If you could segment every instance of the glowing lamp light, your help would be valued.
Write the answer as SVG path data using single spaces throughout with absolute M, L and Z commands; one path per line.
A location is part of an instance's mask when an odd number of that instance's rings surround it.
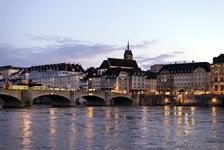
M 214 97 L 212 100 L 212 103 L 216 103 L 217 101 L 216 97 L 215 99 Z
M 165 98 L 165 103 L 168 103 L 169 101 L 169 99 L 167 98 Z

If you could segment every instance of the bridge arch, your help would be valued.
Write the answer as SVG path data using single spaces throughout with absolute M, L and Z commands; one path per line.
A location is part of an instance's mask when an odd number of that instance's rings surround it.
M 54 107 L 67 107 L 71 106 L 71 102 L 69 98 L 59 93 L 51 92 L 40 92 L 38 93 L 34 93 L 32 96 L 31 101 L 32 105 L 33 103 L 36 99 L 45 97 L 51 99 L 52 101 L 51 100 L 51 105 Z
M 114 97 L 111 99 L 110 100 L 110 105 L 115 106 L 131 106 L 132 104 L 132 100 L 130 98 L 122 96 L 117 96 L 119 97 Z
M 89 106 L 105 106 L 106 104 L 105 100 L 101 97 L 100 96 L 90 95 L 86 95 L 81 97 L 84 98 L 86 101 L 86 105 Z
M 15 108 L 16 107 L 20 107 L 21 105 L 21 101 L 17 98 L 13 96 L 4 94 L 0 94 L 0 97 L 3 102 L 3 105 L 1 106 L 8 108 L 6 107 L 11 107 Z

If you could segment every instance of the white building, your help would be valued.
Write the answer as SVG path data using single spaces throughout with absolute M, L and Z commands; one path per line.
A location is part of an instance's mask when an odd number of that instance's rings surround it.
M 88 80 L 88 87 L 90 91 L 97 91 L 101 89 L 101 76 L 95 76 L 97 75 L 90 77 Z
M 61 76 L 49 77 L 43 77 L 42 80 L 42 86 L 48 87 L 53 89 L 68 90 L 73 90 L 75 91 L 80 90 L 81 82 L 81 81 L 83 77 L 81 73 L 79 74 L 74 74 Z
M 81 65 L 80 64 L 64 63 L 58 63 L 56 64 L 51 64 L 32 66 L 30 68 L 30 74 L 29 79 L 30 79 L 34 82 L 45 85 L 51 85 L 54 83 L 55 85 L 55 79 L 59 80 L 57 84 L 62 85 L 61 80 L 67 80 L 66 78 L 70 76 L 74 76 L 75 77 L 84 71 Z M 65 78 L 61 78 L 59 77 L 64 77 L 62 76 L 66 76 Z M 69 82 L 65 83 L 67 85 L 68 83 Z M 68 81 L 71 82 L 73 81 Z M 71 78 L 70 80 L 72 80 Z

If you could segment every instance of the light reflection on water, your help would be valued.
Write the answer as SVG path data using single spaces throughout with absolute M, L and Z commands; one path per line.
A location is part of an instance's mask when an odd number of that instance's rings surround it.
M 221 149 L 223 146 L 224 132 L 224 108 L 218 107 L 209 107 L 205 108 L 201 107 L 178 107 L 163 106 L 159 107 L 86 107 L 64 108 L 41 108 L 19 109 L 0 109 L 0 149 Z

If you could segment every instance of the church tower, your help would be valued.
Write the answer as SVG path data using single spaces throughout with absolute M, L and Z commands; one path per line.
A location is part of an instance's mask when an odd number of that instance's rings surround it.
M 127 60 L 133 60 L 133 55 L 131 49 L 130 51 L 129 42 L 128 40 L 127 49 L 125 51 L 124 55 L 124 59 Z

